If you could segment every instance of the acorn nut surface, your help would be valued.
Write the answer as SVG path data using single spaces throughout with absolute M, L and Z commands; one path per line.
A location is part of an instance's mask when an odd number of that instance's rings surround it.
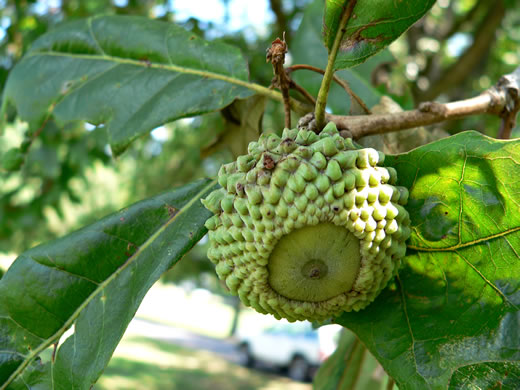
M 394 169 L 381 166 L 385 155 L 373 149 L 355 149 L 351 140 L 342 138 L 333 123 L 329 123 L 319 135 L 304 129 L 285 129 L 281 137 L 271 134 L 251 143 L 248 148 L 248 154 L 220 168 L 218 181 L 223 188 L 213 191 L 202 203 L 215 214 L 205 223 L 209 231 L 210 248 L 207 255 L 216 266 L 216 272 L 234 294 L 238 295 L 245 305 L 250 306 L 262 313 L 272 313 L 277 319 L 321 321 L 338 315 L 344 311 L 361 310 L 371 303 L 395 274 L 406 251 L 405 242 L 410 234 L 410 219 L 404 207 L 408 197 L 407 188 L 395 186 L 396 174 Z

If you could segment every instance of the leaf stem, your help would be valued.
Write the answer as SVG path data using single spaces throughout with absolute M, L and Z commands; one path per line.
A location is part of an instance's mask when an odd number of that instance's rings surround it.
M 358 0 L 350 0 L 342 13 L 338 29 L 331 49 L 329 53 L 327 65 L 319 92 L 315 108 L 315 116 L 317 128 L 319 131 L 325 126 L 325 112 L 328 94 L 335 70 L 334 66 L 341 42 L 345 33 L 347 24 L 352 14 L 357 1 Z

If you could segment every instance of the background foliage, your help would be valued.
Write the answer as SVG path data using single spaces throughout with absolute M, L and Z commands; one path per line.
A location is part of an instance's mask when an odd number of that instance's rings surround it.
M 284 114 L 279 104 L 255 97 L 233 102 L 233 98 L 250 96 L 252 91 L 212 80 L 211 95 L 191 87 L 185 101 L 198 103 L 188 112 L 186 107 L 170 107 L 168 91 L 160 86 L 171 81 L 172 92 L 198 83 L 206 71 L 268 86 L 272 77 L 271 67 L 265 64 L 265 49 L 275 37 L 285 32 L 292 63 L 306 63 L 324 68 L 327 53 L 322 34 L 323 1 L 269 1 L 273 17 L 265 32 L 247 29 L 231 32 L 225 26 L 192 18 L 178 19 L 174 2 L 135 0 L 116 4 L 102 0 L 57 2 L 53 7 L 42 1 L 6 1 L 0 9 L 1 27 L 5 34 L 0 43 L 0 78 L 5 114 L 0 151 L 3 168 L 0 172 L 0 251 L 16 255 L 37 244 L 65 234 L 122 207 L 205 176 L 214 176 L 220 164 L 243 152 L 247 143 L 261 132 L 280 132 Z M 390 160 L 404 179 L 416 173 L 447 176 L 448 183 L 436 181 L 422 184 L 411 195 L 411 211 L 416 230 L 400 283 L 387 291 L 359 317 L 345 314 L 340 321 L 361 335 L 375 319 L 393 324 L 386 343 L 404 354 L 398 358 L 380 350 L 376 334 L 363 336 L 368 348 L 381 361 L 388 360 L 386 368 L 399 382 L 413 388 L 425 383 L 446 385 L 451 377 L 439 373 L 447 356 L 456 368 L 451 385 L 456 388 L 472 377 L 487 376 L 490 384 L 518 371 L 518 367 L 504 362 L 516 359 L 520 347 L 513 343 L 505 353 L 497 346 L 496 359 L 505 361 L 483 366 L 479 357 L 464 360 L 456 349 L 473 348 L 485 339 L 489 345 L 497 341 L 489 334 L 500 325 L 502 338 L 515 340 L 514 328 L 517 321 L 517 276 L 501 272 L 517 260 L 515 246 L 517 220 L 500 212 L 515 207 L 508 197 L 519 192 L 509 180 L 520 159 L 501 154 L 481 136 L 464 132 L 449 146 L 439 143 Z M 379 108 L 381 96 L 388 95 L 406 109 L 426 100 L 448 101 L 474 96 L 520 64 L 520 11 L 510 1 L 441 0 L 389 48 L 356 67 L 338 72 L 371 108 Z M 440 327 L 437 322 L 428 323 L 427 318 L 440 305 L 452 314 L 462 309 L 440 301 L 469 290 L 465 306 L 468 315 L 476 311 L 498 323 L 478 325 L 467 344 L 444 342 L 441 338 L 467 334 L 469 320 L 463 318 L 457 325 L 445 324 L 433 345 L 414 331 Z M 55 69 L 67 69 L 66 61 L 76 61 L 70 72 L 81 67 L 81 56 L 110 55 L 118 69 L 117 77 L 102 79 L 112 68 L 100 63 L 88 71 L 95 77 L 84 84 L 52 84 Z M 201 51 L 205 44 L 198 37 L 214 41 L 216 60 L 171 57 L 161 44 L 146 50 L 138 39 L 144 32 L 156 34 L 155 44 L 165 35 L 173 48 L 184 44 L 182 52 Z M 497 119 L 476 117 L 437 126 L 447 134 L 473 128 L 484 134 L 495 137 L 498 127 Z M 190 253 L 192 261 L 181 262 L 171 280 L 195 277 L 212 268 L 200 249 Z M 327 105 L 335 113 L 357 112 L 342 89 L 334 85 Z M 166 24 L 159 26 L 135 18 L 128 42 L 122 34 L 129 27 L 115 15 L 138 15 L 178 24 L 187 31 Z M 126 101 L 121 101 L 113 113 L 100 110 L 110 99 L 109 90 L 130 85 Z M 292 74 L 295 80 L 316 95 L 322 76 L 297 71 Z M 403 152 L 418 144 L 389 137 L 381 149 Z M 439 301 L 426 302 L 415 289 L 421 274 Z M 143 114 L 129 118 L 131 126 L 115 128 L 109 123 L 113 119 L 124 123 L 127 106 Z M 501 255 L 493 265 L 473 262 L 485 251 Z M 41 74 L 41 84 L 26 83 L 25 75 L 36 67 Z M 380 318 L 384 310 L 374 314 L 376 307 L 390 308 L 387 301 L 403 308 Z M 157 65 L 144 74 L 134 68 L 147 69 L 151 63 L 167 67 L 183 77 L 164 73 Z M 451 165 L 444 167 L 432 156 L 441 151 L 448 154 Z M 64 330 L 71 316 L 64 315 L 59 326 L 39 338 Z M 153 80 L 157 89 L 138 100 L 139 92 Z M 91 106 L 77 106 L 83 93 L 99 103 Z M 447 192 L 445 200 L 435 196 L 458 179 L 458 187 Z M 348 54 L 338 57 L 337 69 L 353 61 Z M 483 284 L 477 295 L 463 286 L 473 282 Z M 420 270 L 424 258 L 436 265 L 435 270 Z M 488 244 L 486 238 L 503 235 L 505 239 Z M 31 365 L 39 382 L 46 375 Z M 431 356 L 443 344 L 445 356 Z M 412 360 L 416 366 L 416 372 L 405 371 Z M 497 305 L 497 297 L 506 299 L 508 306 Z M 47 345 L 32 340 L 31 349 Z M 98 368 L 85 381 L 96 380 Z M 58 27 L 63 22 L 76 20 L 75 24 Z M 61 101 L 60 93 L 74 91 Z M 471 216 L 485 209 L 481 219 Z M 54 90 L 39 88 L 48 82 Z M 151 122 L 144 112 L 154 111 Z M 112 31 L 108 36 L 102 34 L 108 26 Z M 460 169 L 472 178 L 460 177 Z M 196 115 L 222 108 L 220 112 Z M 135 304 L 125 314 L 131 317 Z M 229 1 L 222 1 L 228 8 L 234 5 Z M 69 344 L 63 345 L 65 358 Z M 226 42 L 239 47 L 231 50 Z M 61 363 L 51 369 L 62 370 Z M 46 38 L 33 42 L 47 32 Z M 457 326 L 466 329 L 460 335 Z M 78 34 L 70 39 L 72 29 Z
M 86 128 L 81 122 L 61 127 L 49 120 L 33 142 L 21 171 L 15 173 L 1 172 L 0 225 L 0 247 L 3 251 L 16 253 L 97 219 L 110 211 L 194 178 L 212 174 L 220 161 L 230 159 L 232 155 L 223 150 L 204 160 L 204 150 L 216 141 L 214 133 L 223 133 L 226 118 L 216 113 L 189 121 L 178 121 L 167 125 L 164 140 L 144 135 L 124 154 L 116 160 L 112 159 L 103 127 Z M 381 94 L 389 94 L 405 108 L 427 99 L 438 98 L 447 101 L 470 96 L 490 86 L 500 75 L 510 72 L 518 62 L 520 11 L 502 1 L 444 1 L 438 1 L 431 11 L 394 44 L 391 51 L 384 51 L 366 63 L 349 70 L 340 71 L 338 75 L 350 81 L 352 88 L 371 106 L 377 103 Z M 88 0 L 84 1 L 68 1 L 53 7 L 37 1 L 6 1 L 0 12 L 5 35 L 0 42 L 0 82 L 3 87 L 9 72 L 27 51 L 36 38 L 63 22 L 101 14 L 142 15 L 157 19 L 172 21 L 203 37 L 214 38 L 239 45 L 248 62 L 251 80 L 268 86 L 272 76 L 272 69 L 265 64 L 265 49 L 281 31 L 285 31 L 293 63 L 307 63 L 324 68 L 327 53 L 322 43 L 321 30 L 323 5 L 321 1 L 270 1 L 274 19 L 267 27 L 267 33 L 256 33 L 250 29 L 230 33 L 225 26 L 194 19 L 176 19 L 175 5 L 164 1 L 133 0 L 120 7 L 109 1 Z M 9 110 L 8 126 L 4 128 L 0 152 L 5 154 L 10 147 L 20 146 L 25 139 L 34 139 L 26 125 L 17 121 L 16 112 Z M 497 120 L 493 118 L 473 118 L 442 125 L 451 133 L 466 129 L 475 129 L 492 136 L 497 132 Z M 118 194 L 96 196 L 98 191 L 91 191 L 93 176 L 90 172 L 107 168 L 114 173 Z M 283 118 L 279 106 L 269 101 L 262 125 L 263 131 L 278 131 Z M 339 86 L 333 86 L 328 106 L 337 112 L 347 112 L 350 103 Z M 296 80 L 315 94 L 319 87 L 320 75 L 299 72 L 294 74 Z M 64 214 L 64 208 L 76 211 L 71 219 Z M 489 25 L 492 19 L 493 27 L 482 31 L 481 25 Z M 454 72 L 454 67 L 464 69 L 462 73 Z

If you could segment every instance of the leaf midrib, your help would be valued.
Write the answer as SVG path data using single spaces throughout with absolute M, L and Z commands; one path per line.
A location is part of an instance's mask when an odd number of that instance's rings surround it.
M 101 61 L 106 61 L 146 68 L 165 70 L 175 72 L 194 75 L 204 78 L 208 78 L 220 80 L 247 88 L 272 99 L 281 102 L 283 101 L 282 95 L 275 91 L 261 85 L 223 74 L 207 71 L 170 64 L 153 63 L 137 60 L 107 55 L 90 54 L 67 53 L 52 51 L 29 53 L 25 58 L 50 56 L 71 58 L 84 60 Z

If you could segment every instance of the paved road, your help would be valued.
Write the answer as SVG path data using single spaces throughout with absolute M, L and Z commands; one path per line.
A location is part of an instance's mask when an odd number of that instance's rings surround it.
M 187 348 L 207 350 L 219 354 L 227 360 L 234 363 L 238 363 L 234 344 L 230 341 L 210 337 L 202 335 L 185 330 L 135 317 L 130 323 L 126 332 L 127 335 L 133 335 L 146 337 L 164 341 Z

